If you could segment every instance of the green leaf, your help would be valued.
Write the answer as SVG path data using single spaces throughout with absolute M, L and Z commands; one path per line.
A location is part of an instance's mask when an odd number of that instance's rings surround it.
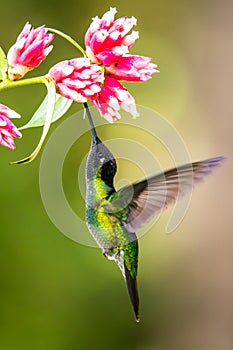
M 44 125 L 45 123 L 46 116 L 48 107 L 48 95 L 47 95 L 41 104 L 32 117 L 28 123 L 23 126 L 19 128 L 21 130 L 33 127 L 39 127 Z M 56 94 L 56 102 L 54 108 L 54 112 L 51 121 L 51 123 L 53 123 L 64 115 L 70 107 L 73 101 L 64 97 L 59 94 Z
M 7 59 L 5 53 L 1 47 L 0 48 L 0 80 L 4 80 L 7 79 L 7 75 L 8 65 Z
M 48 132 L 51 124 L 54 111 L 54 109 L 56 101 L 56 89 L 55 84 L 52 80 L 48 80 L 47 77 L 44 81 L 44 82 L 47 88 L 47 102 L 46 106 L 47 106 L 46 114 L 44 120 L 44 125 L 42 135 L 40 140 L 36 148 L 32 153 L 31 155 L 19 161 L 13 162 L 9 164 L 17 164 L 28 163 L 35 159 L 41 148 Z

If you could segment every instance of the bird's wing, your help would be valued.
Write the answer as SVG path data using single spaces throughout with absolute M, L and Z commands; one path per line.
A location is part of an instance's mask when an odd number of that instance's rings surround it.
M 115 213 L 120 212 L 127 214 L 122 219 L 124 225 L 128 231 L 133 232 L 137 231 L 140 228 L 155 214 L 165 209 L 168 205 L 173 203 L 178 199 L 183 196 L 189 191 L 191 191 L 194 185 L 200 182 L 225 160 L 225 157 L 217 157 L 184 165 L 150 177 L 139 181 L 123 188 L 116 192 L 112 198 L 111 202 L 115 212 Z

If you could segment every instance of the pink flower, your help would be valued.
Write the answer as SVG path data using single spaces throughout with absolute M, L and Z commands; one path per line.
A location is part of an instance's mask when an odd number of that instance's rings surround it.
M 95 63 L 103 66 L 105 79 L 103 89 L 98 93 L 97 98 L 91 101 L 98 109 L 105 119 L 111 122 L 120 118 L 119 110 L 121 108 L 131 113 L 134 118 L 138 116 L 135 105 L 135 101 L 126 88 L 121 85 L 118 81 L 123 80 L 133 82 L 141 82 L 149 80 L 152 74 L 159 72 L 156 65 L 151 63 L 151 58 L 137 55 L 128 55 L 129 49 L 135 42 L 138 37 L 138 32 L 133 31 L 131 34 L 128 34 L 137 21 L 134 17 L 130 18 L 124 16 L 114 21 L 114 17 L 117 12 L 115 8 L 110 8 L 110 10 L 104 14 L 102 18 L 95 17 L 88 30 L 85 37 L 86 53 L 92 63 Z
M 152 58 L 134 55 L 126 55 L 117 61 L 118 62 L 107 68 L 108 73 L 113 77 L 118 80 L 122 80 L 134 82 L 141 81 L 146 81 L 150 79 L 152 74 L 160 72 L 156 69 L 158 65 L 150 63 Z
M 77 102 L 86 102 L 88 98 L 90 100 L 97 98 L 97 93 L 101 91 L 101 84 L 104 80 L 104 76 L 102 72 L 101 67 L 95 64 L 90 64 L 89 59 L 85 58 L 75 58 L 77 59 L 68 60 L 60 62 L 50 69 L 49 73 L 56 83 L 57 89 L 61 95 L 62 95 Z
M 135 41 L 138 37 L 138 32 L 133 32 L 129 35 L 125 35 L 130 31 L 137 21 L 134 17 L 130 18 L 126 17 L 122 17 L 114 21 L 114 17 L 117 12 L 115 8 L 110 8 L 110 10 L 104 14 L 100 20 L 98 17 L 93 18 L 93 21 L 86 33 L 85 38 L 86 52 L 91 61 L 95 63 L 101 63 L 105 65 L 111 65 L 119 58 L 124 54 L 128 52 L 129 48 L 133 45 Z
M 47 30 L 44 25 L 35 29 L 31 27 L 31 24 L 27 22 L 24 27 L 22 31 L 18 37 L 15 44 L 9 49 L 7 56 L 9 67 L 8 71 L 8 75 L 11 80 L 16 80 L 21 78 L 29 71 L 33 69 L 39 65 L 47 56 L 50 52 L 54 46 L 49 46 L 54 37 L 54 34 L 47 34 Z
M 129 113 L 135 118 L 139 115 L 136 109 L 135 102 L 134 98 L 130 94 L 125 87 L 124 87 L 115 79 L 106 75 L 104 85 L 98 95 L 97 99 L 92 100 L 93 105 L 98 109 L 100 113 L 105 119 L 111 123 L 115 120 L 117 120 L 121 118 L 119 111 L 121 108 Z
M 15 149 L 14 137 L 19 138 L 23 137 L 22 136 L 22 135 L 12 122 L 8 119 L 11 118 L 20 118 L 20 115 L 11 109 L 4 105 L 0 104 L 0 144 L 10 149 Z

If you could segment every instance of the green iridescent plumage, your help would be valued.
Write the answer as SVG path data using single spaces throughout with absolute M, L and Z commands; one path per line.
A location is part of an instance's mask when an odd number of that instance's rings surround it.
M 122 273 L 126 281 L 135 316 L 137 321 L 139 320 L 139 307 L 137 285 L 138 248 L 137 238 L 134 232 L 129 232 L 125 227 L 123 223 L 127 216 L 127 208 L 116 209 L 114 205 L 114 200 L 117 196 L 115 189 L 113 185 L 113 181 L 116 171 L 116 162 L 112 154 L 104 144 L 98 138 L 89 114 L 89 118 L 92 128 L 92 146 L 88 157 L 86 169 L 86 182 L 87 186 L 86 207 L 86 219 L 87 225 L 92 235 L 101 249 L 105 257 L 116 262 Z

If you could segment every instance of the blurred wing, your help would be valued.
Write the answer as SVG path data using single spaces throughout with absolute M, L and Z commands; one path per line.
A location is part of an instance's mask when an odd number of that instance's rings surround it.
M 217 157 L 201 161 L 192 163 L 181 166 L 137 182 L 131 185 L 124 187 L 115 193 L 112 203 L 115 211 L 120 211 L 124 208 L 128 208 L 128 212 L 125 218 L 122 219 L 125 227 L 129 232 L 134 232 L 143 226 L 152 216 L 161 211 L 181 197 L 185 195 L 189 191 L 191 191 L 194 185 L 200 182 L 224 161 L 225 157 Z

